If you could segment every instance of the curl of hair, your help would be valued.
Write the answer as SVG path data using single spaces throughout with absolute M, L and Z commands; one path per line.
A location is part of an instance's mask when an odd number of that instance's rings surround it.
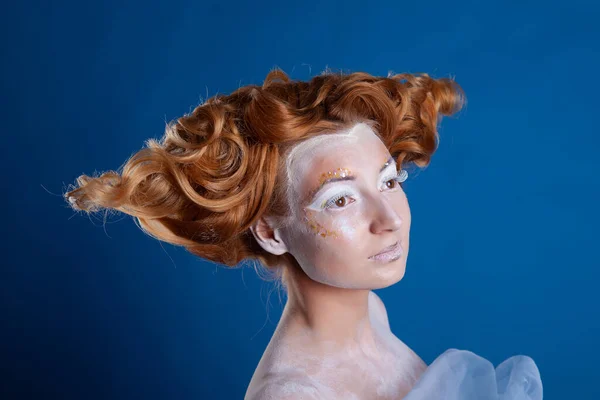
M 156 239 L 184 247 L 193 254 L 208 260 L 234 267 L 242 260 L 255 259 L 272 268 L 285 264 L 287 255 L 275 256 L 263 250 L 255 241 L 248 228 L 264 214 L 286 216 L 285 178 L 282 173 L 285 154 L 296 144 L 315 135 L 331 133 L 360 121 L 370 121 L 400 166 L 408 162 L 423 168 L 427 165 L 439 142 L 437 127 L 441 115 L 453 115 L 464 105 L 464 92 L 452 79 L 434 79 L 425 74 L 401 74 L 377 77 L 364 73 L 347 74 L 328 72 L 306 81 L 292 81 L 282 70 L 274 70 L 268 74 L 262 86 L 250 85 L 240 88 L 229 95 L 217 95 L 195 108 L 193 112 L 168 123 L 162 140 L 148 139 L 145 147 L 127 160 L 121 172 L 109 171 L 95 177 L 81 176 L 77 178 L 77 187 L 63 195 L 74 210 L 91 213 L 104 209 L 118 210 L 136 218 L 142 230 Z

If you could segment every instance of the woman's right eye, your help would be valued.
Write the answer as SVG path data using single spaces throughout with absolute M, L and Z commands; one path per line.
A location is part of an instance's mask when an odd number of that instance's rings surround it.
M 343 208 L 352 202 L 353 201 L 347 201 L 350 199 L 349 194 L 341 194 L 334 197 L 327 201 L 324 207 L 324 208 L 328 209 L 337 208 Z

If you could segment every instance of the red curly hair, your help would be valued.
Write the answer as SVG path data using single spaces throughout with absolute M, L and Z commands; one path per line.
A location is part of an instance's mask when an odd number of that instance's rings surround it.
M 399 74 L 386 77 L 375 77 L 366 73 L 347 74 L 327 72 L 308 81 L 292 81 L 281 69 L 268 73 L 263 86 L 251 85 L 240 88 L 229 95 L 217 95 L 195 108 L 193 112 L 169 123 L 161 140 L 148 139 L 144 148 L 129 158 L 122 168 L 122 172 L 108 171 L 97 177 L 81 176 L 77 178 L 78 187 L 63 194 L 72 208 L 78 211 L 95 212 L 101 209 L 117 210 L 135 217 L 143 231 L 156 239 L 185 247 L 188 251 L 207 260 L 234 267 L 244 259 L 254 259 L 271 268 L 286 264 L 286 255 L 276 256 L 265 251 L 256 242 L 248 227 L 263 215 L 286 216 L 288 211 L 285 194 L 287 184 L 284 169 L 286 153 L 299 142 L 317 135 L 335 132 L 361 121 L 369 121 L 400 167 L 407 162 L 422 167 L 427 166 L 438 145 L 437 125 L 440 115 L 452 115 L 463 107 L 464 95 L 459 85 L 447 78 L 434 79 L 425 74 Z

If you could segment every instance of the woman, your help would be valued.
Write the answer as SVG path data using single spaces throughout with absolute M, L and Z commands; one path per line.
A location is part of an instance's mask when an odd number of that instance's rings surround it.
M 495 370 L 489 362 L 467 351 L 449 350 L 428 366 L 390 331 L 385 305 L 372 290 L 391 286 L 403 278 L 408 255 L 411 214 L 402 185 L 408 175 L 405 166 L 425 167 L 438 146 L 437 126 L 440 115 L 451 115 L 463 107 L 462 89 L 451 80 L 404 74 L 380 78 L 364 73 L 326 73 L 307 82 L 292 81 L 279 70 L 269 73 L 262 87 L 248 85 L 231 94 L 215 96 L 169 125 L 161 142 L 152 140 L 126 163 L 121 174 L 111 171 L 95 178 L 79 176 L 78 187 L 64 195 L 75 209 L 92 212 L 102 208 L 115 209 L 136 217 L 144 231 L 157 239 L 184 246 L 194 255 L 233 267 L 245 260 L 258 260 L 281 281 L 288 298 L 280 321 L 247 389 L 246 399 L 540 399 L 543 391 L 535 363 L 528 357 L 512 357 Z

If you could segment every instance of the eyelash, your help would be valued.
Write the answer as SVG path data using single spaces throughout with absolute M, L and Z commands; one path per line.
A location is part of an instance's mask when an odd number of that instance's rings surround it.
M 352 193 L 346 192 L 335 196 L 327 201 L 322 208 L 328 209 L 332 208 L 335 204 L 336 201 L 344 197 L 353 195 Z M 401 170 L 395 176 L 384 180 L 384 184 L 390 181 L 395 181 L 400 187 L 404 186 L 402 184 L 406 179 Z M 390 188 L 391 191 L 396 188 Z M 336 207 L 339 208 L 346 208 L 345 207 Z

